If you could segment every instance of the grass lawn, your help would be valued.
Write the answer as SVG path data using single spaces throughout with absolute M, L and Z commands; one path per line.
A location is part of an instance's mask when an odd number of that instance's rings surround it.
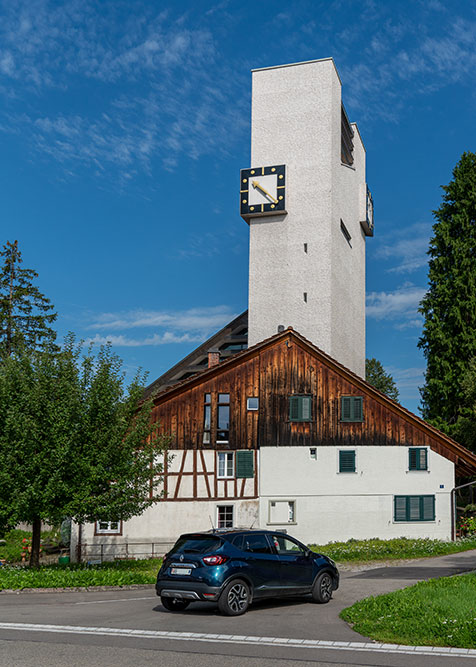
M 350 623 L 357 632 L 363 635 L 382 642 L 413 645 L 424 645 L 447 646 L 476 649 L 476 574 L 471 573 L 447 578 L 434 579 L 391 593 L 362 600 L 341 612 L 341 618 Z
M 162 559 L 147 559 L 149 560 L 124 561 L 126 560 L 104 563 L 100 565 L 75 564 L 65 565 L 46 565 L 36 569 L 31 569 L 27 566 L 5 566 L 0 568 L 0 590 L 11 589 L 37 588 L 78 587 L 103 586 L 118 586 L 136 584 L 154 584 Z
M 389 540 L 374 539 L 364 540 L 356 540 L 352 539 L 346 542 L 332 542 L 326 545 L 309 545 L 312 550 L 325 554 L 339 563 L 352 562 L 364 562 L 380 560 L 405 559 L 420 558 L 444 555 L 464 551 L 476 548 L 476 535 L 451 542 L 447 542 L 439 540 L 423 539 L 398 538 Z

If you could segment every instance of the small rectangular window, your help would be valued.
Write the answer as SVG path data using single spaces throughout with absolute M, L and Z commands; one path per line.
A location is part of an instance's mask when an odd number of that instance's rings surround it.
M 217 469 L 217 478 L 234 478 L 235 474 L 234 463 L 234 452 L 217 452 L 217 460 L 218 464 Z
M 230 505 L 218 505 L 217 508 L 217 527 L 220 529 L 229 528 L 233 528 L 234 518 L 234 507 Z
M 311 459 L 316 460 L 317 460 L 317 448 L 313 447 L 311 448 L 309 448 L 309 454 Z
M 425 495 L 423 496 L 394 496 L 394 522 L 400 522 L 429 521 L 435 521 L 435 495 Z
M 307 303 L 308 297 L 307 292 L 304 292 L 303 295 L 303 299 L 305 303 Z
M 342 220 L 341 218 L 340 223 L 341 230 L 346 240 L 351 247 L 351 236 L 346 226 Z
M 207 392 L 204 396 L 204 410 L 203 433 L 203 443 L 208 445 L 211 441 L 210 433 L 211 431 L 211 394 Z
M 289 397 L 289 420 L 292 422 L 299 422 L 312 421 L 312 396 L 306 395 L 294 395 Z
M 425 471 L 428 469 L 427 452 L 427 448 L 415 448 L 409 447 L 409 470 Z
M 342 104 L 341 109 L 341 162 L 349 166 L 352 166 L 354 161 L 353 154 L 353 141 L 354 133 L 347 116 L 344 106 Z
M 96 534 L 115 534 L 117 535 L 121 533 L 120 526 L 120 521 L 96 521 Z
M 307 255 L 308 251 L 308 244 L 306 243 L 302 244 L 304 245 L 304 251 Z
M 341 422 L 363 422 L 363 397 L 359 396 L 343 396 L 341 399 Z
M 217 417 L 218 421 L 217 434 L 217 443 L 228 443 L 229 438 L 230 402 L 230 394 L 218 394 L 218 413 Z
M 295 523 L 296 521 L 295 500 L 275 500 L 269 502 L 269 519 L 268 523 L 273 524 L 280 524 Z
M 236 479 L 254 478 L 254 451 L 250 450 L 240 450 L 236 452 Z
M 247 398 L 247 410 L 250 411 L 257 411 L 259 407 L 259 402 L 258 398 L 250 397 L 251 398 Z
M 339 450 L 339 473 L 352 473 L 356 472 L 355 454 L 355 450 Z

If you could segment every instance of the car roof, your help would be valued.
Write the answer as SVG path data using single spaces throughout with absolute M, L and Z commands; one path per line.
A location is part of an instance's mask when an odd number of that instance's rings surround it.
M 195 537 L 199 535 L 208 536 L 216 536 L 225 538 L 243 534 L 253 534 L 262 533 L 272 535 L 280 534 L 287 537 L 287 533 L 281 530 L 270 531 L 270 530 L 255 528 L 230 528 L 228 529 L 213 529 L 206 531 L 199 531 L 191 533 L 186 533 L 179 536 L 182 538 L 191 537 Z

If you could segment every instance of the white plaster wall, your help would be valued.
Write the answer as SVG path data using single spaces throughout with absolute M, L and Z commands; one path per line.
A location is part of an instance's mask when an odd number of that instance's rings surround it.
M 428 454 L 428 471 L 408 471 L 408 448 L 371 446 L 343 447 L 317 447 L 317 460 L 310 459 L 308 447 L 263 447 L 260 451 L 260 524 L 262 528 L 271 528 L 268 522 L 270 500 L 294 500 L 296 505 L 295 524 L 277 524 L 306 543 L 326 543 L 332 541 L 378 537 L 385 539 L 402 536 L 451 539 L 451 512 L 450 493 L 454 485 L 454 464 L 431 450 Z M 393 522 L 393 501 L 394 495 L 435 495 L 436 520 L 432 522 Z M 338 473 L 338 453 L 339 449 L 356 449 L 356 473 Z
M 365 240 L 359 225 L 360 196 L 365 177 L 365 155 L 357 132 L 355 139 L 355 168 L 350 169 L 340 164 L 341 84 L 332 59 L 253 71 L 252 88 L 252 122 L 251 167 L 286 163 L 286 215 L 250 219 L 249 320 L 249 346 L 276 333 L 278 325 L 291 326 L 336 359 L 359 374 L 364 375 L 365 353 Z M 351 250 L 340 230 L 341 217 L 351 232 L 354 242 Z M 307 304 L 302 296 L 307 291 Z M 304 253 L 304 242 L 309 248 Z

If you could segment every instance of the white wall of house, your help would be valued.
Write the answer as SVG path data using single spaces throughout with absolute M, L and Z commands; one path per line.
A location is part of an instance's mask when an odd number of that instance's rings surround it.
M 384 539 L 401 536 L 451 539 L 451 507 L 450 494 L 454 484 L 454 464 L 433 451 L 428 450 L 428 471 L 409 471 L 408 466 L 408 447 L 377 446 L 337 447 L 316 447 L 316 458 L 311 458 L 310 447 L 263 447 L 260 451 L 260 527 L 270 529 L 285 529 L 303 542 L 323 544 L 332 541 L 378 537 Z M 408 496 L 435 495 L 435 521 L 395 522 L 394 517 L 394 499 L 396 495 Z M 339 473 L 339 449 L 354 449 L 356 453 L 356 473 Z

